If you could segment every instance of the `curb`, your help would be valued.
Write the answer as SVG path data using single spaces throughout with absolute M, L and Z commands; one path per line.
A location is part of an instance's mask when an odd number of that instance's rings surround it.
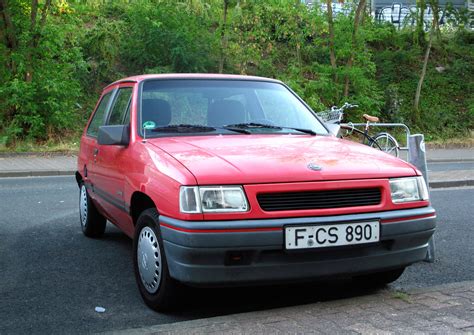
M 11 152 L 13 153 L 7 152 L 0 152 L 0 158 L 7 158 L 28 157 L 77 157 L 79 153 L 78 151 L 65 151 L 63 152 L 16 152 L 18 153 Z
M 469 163 L 474 162 L 474 158 L 462 158 L 450 159 L 446 158 L 448 159 L 427 159 L 427 163 Z
M 451 180 L 449 181 L 430 181 L 429 184 L 430 188 L 444 188 L 457 187 L 470 186 L 474 186 L 474 180 Z
M 76 171 L 68 170 L 57 171 L 53 170 L 45 170 L 43 171 L 8 171 L 0 172 L 0 178 L 22 177 L 38 177 L 59 176 L 67 176 L 74 175 Z

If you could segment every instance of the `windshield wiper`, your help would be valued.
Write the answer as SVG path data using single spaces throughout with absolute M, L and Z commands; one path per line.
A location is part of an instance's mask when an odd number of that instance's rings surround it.
M 251 123 L 244 123 L 232 124 L 224 126 L 226 128 L 233 128 L 242 129 L 248 128 L 246 129 L 253 128 L 263 128 L 278 129 L 282 129 L 282 127 L 266 124 L 250 122 Z
M 244 128 L 248 129 L 255 128 L 260 128 L 279 129 L 277 130 L 285 129 L 289 129 L 308 134 L 313 135 L 313 136 L 318 134 L 311 129 L 297 128 L 282 126 L 271 125 L 267 124 L 250 122 L 251 123 L 243 123 L 227 125 L 223 128 L 230 129 L 240 129 Z
M 317 133 L 310 129 L 299 128 L 287 127 L 281 127 L 281 128 L 294 130 L 297 131 L 304 133 L 309 134 L 314 136 L 318 134 Z
M 218 128 L 232 131 L 245 134 L 251 134 L 251 132 L 247 130 L 242 128 L 238 128 L 231 126 L 223 126 Z
M 162 126 L 150 129 L 153 132 L 208 132 L 216 130 L 216 128 L 208 126 L 203 125 L 181 124 L 175 124 L 177 125 L 172 125 Z

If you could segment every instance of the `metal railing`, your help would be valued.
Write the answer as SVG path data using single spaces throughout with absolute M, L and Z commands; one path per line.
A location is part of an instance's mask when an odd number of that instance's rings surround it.
M 369 123 L 369 127 L 375 127 L 396 128 L 400 128 L 404 130 L 406 138 L 405 142 L 405 146 L 400 146 L 399 149 L 402 150 L 409 152 L 409 139 L 411 135 L 411 134 L 410 130 L 408 126 L 402 123 Z M 366 123 L 344 123 L 340 126 L 347 127 L 366 127 Z

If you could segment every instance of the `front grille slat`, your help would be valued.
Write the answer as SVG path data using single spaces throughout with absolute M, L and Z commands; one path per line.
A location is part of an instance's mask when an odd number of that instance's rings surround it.
M 359 195 L 357 199 L 351 198 L 344 198 L 342 197 L 338 199 L 339 198 L 323 198 L 319 199 L 309 198 L 301 200 L 299 199 L 294 200 L 292 199 L 280 199 L 262 200 L 262 202 L 279 203 L 279 202 L 284 203 L 294 203 L 296 202 L 301 203 L 308 202 L 312 202 L 315 200 L 324 200 L 325 203 L 331 202 L 348 201 L 360 201 L 371 200 L 375 200 L 379 199 L 379 196 L 365 196 L 361 197 Z
M 325 190 L 319 191 L 307 191 L 295 192 L 273 193 L 263 193 L 257 195 L 257 199 L 261 208 L 266 211 L 302 210 L 313 209 L 339 208 L 346 207 L 378 205 L 381 201 L 381 190 L 378 188 L 366 188 L 364 189 Z

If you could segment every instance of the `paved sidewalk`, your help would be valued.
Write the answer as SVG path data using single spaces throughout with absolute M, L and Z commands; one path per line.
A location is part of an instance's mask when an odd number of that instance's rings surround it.
M 474 280 L 422 289 L 414 289 L 407 292 L 384 290 L 374 294 L 345 299 L 277 309 L 230 315 L 142 328 L 108 332 L 111 334 L 237 334 L 398 334 L 474 334 Z
M 33 154 L 31 155 L 0 155 L 0 177 L 15 177 L 38 176 L 70 175 L 74 174 L 76 170 L 77 156 L 71 155 L 68 156 L 64 155 Z
M 454 162 L 469 161 L 474 162 L 474 148 L 460 148 L 458 149 L 427 149 L 427 159 L 428 163 L 431 162 Z

